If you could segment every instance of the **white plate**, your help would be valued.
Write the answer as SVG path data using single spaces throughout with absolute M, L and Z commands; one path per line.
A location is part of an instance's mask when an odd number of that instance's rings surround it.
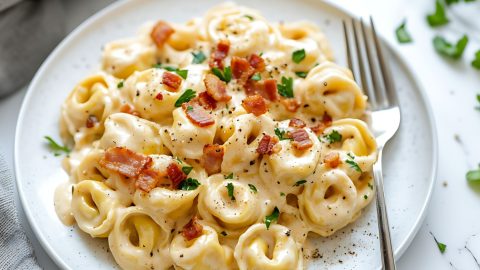
M 47 252 L 60 267 L 68 269 L 101 269 L 118 268 L 108 250 L 107 241 L 100 239 L 93 239 L 75 227 L 65 227 L 54 214 L 53 195 L 56 185 L 67 180 L 67 174 L 62 170 L 59 158 L 53 156 L 48 150 L 42 137 L 48 135 L 58 138 L 58 122 L 61 105 L 75 84 L 98 67 L 102 45 L 111 40 L 132 36 L 143 22 L 162 18 L 168 21 L 183 22 L 194 16 L 200 16 L 210 7 L 219 2 L 214 0 L 203 1 L 200 6 L 197 1 L 164 1 L 143 0 L 116 3 L 103 10 L 85 22 L 69 35 L 55 50 L 40 68 L 31 84 L 27 95 L 23 103 L 16 132 L 15 151 L 15 167 L 19 195 L 28 219 L 34 232 Z M 402 111 L 402 121 L 399 132 L 385 150 L 384 161 L 386 196 L 395 253 L 398 259 L 411 242 L 422 222 L 432 189 L 437 165 L 437 146 L 432 114 L 423 92 L 403 61 L 390 51 L 390 61 L 393 67 Z M 311 269 L 372 269 L 380 267 L 379 243 L 377 235 L 375 203 L 372 203 L 358 221 L 328 238 L 318 238 L 316 242 L 321 256 L 309 265 Z M 293 21 L 303 19 L 314 21 L 323 29 L 335 50 L 338 62 L 344 63 L 341 20 L 350 17 L 347 13 L 329 4 L 316 1 L 259 0 L 245 0 L 241 4 L 258 9 L 271 21 Z

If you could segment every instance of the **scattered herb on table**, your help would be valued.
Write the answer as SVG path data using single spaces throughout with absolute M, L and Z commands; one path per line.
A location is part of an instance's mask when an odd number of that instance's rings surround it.
M 430 26 L 434 27 L 444 25 L 448 23 L 449 23 L 449 19 L 447 18 L 444 5 L 438 0 L 436 2 L 436 6 L 435 11 L 433 14 L 427 15 L 427 22 L 428 22 Z
M 400 26 L 396 29 L 396 36 L 399 43 L 411 43 L 412 41 L 412 39 L 410 33 L 407 31 L 406 26 L 406 20 L 404 20 Z

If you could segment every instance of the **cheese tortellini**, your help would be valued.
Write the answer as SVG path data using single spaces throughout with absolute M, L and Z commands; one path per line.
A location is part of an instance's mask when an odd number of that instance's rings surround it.
M 349 71 L 335 63 L 328 41 L 318 26 L 307 21 L 271 23 L 255 10 L 229 3 L 211 8 L 204 16 L 181 23 L 166 22 L 162 19 L 145 23 L 135 37 L 110 42 L 103 46 L 100 70 L 76 84 L 61 107 L 60 132 L 70 151 L 62 163 L 70 179 L 55 191 L 55 208 L 61 220 L 68 226 L 76 222 L 79 229 L 93 237 L 106 239 L 114 259 L 122 269 L 218 269 L 301 270 L 307 267 L 305 242 L 315 234 L 325 238 L 355 221 L 375 196 L 372 168 L 377 159 L 377 144 L 366 123 L 367 99 Z

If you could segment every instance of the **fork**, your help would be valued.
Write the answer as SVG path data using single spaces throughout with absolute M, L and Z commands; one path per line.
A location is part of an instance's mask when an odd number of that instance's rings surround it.
M 384 187 L 382 169 L 382 154 L 384 146 L 393 136 L 399 128 L 400 120 L 400 112 L 394 84 L 388 64 L 386 63 L 379 39 L 376 33 L 372 17 L 370 17 L 370 27 L 371 31 L 367 31 L 363 21 L 353 19 L 349 25 L 344 21 L 343 22 L 348 65 L 352 72 L 357 83 L 361 84 L 368 97 L 371 109 L 371 113 L 372 131 L 375 137 L 377 144 L 378 157 L 373 169 L 376 191 L 376 202 L 378 225 L 383 269 L 388 270 L 395 270 L 395 261 L 391 242 L 390 231 L 384 195 Z M 349 28 L 354 29 L 349 32 Z

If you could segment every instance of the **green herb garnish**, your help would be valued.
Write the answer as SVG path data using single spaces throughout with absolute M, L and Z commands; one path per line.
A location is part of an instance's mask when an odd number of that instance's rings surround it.
M 181 77 L 184 79 L 186 79 L 188 75 L 188 70 L 183 70 L 178 69 L 174 71 L 176 72 L 174 73 L 176 73 Z
M 479 104 L 476 108 L 478 110 L 480 110 L 480 94 L 478 94 L 477 93 L 476 98 Z
M 187 179 L 181 182 L 180 185 L 180 189 L 188 191 L 197 189 L 197 187 L 201 185 L 198 181 L 197 179 L 191 178 L 187 178 Z
M 400 26 L 395 31 L 397 39 L 399 43 L 408 43 L 412 42 L 412 39 L 409 33 L 406 28 L 406 20 L 404 20 Z
M 217 68 L 216 67 L 212 68 L 212 73 L 218 77 L 218 78 L 227 83 L 228 83 L 231 81 L 232 73 L 231 75 L 231 70 L 230 66 L 226 67 L 225 67 L 223 71 Z
M 117 88 L 119 89 L 123 88 L 124 84 L 124 81 L 123 80 L 121 81 L 117 84 Z
M 439 242 L 434 235 L 430 232 L 430 233 L 434 239 L 434 240 L 436 243 L 439 249 L 442 254 L 445 252 L 447 246 L 443 243 Z
M 289 98 L 293 98 L 294 97 L 293 88 L 293 78 L 289 78 L 282 76 L 282 84 L 277 84 L 278 92 L 281 96 Z
M 298 64 L 299 63 L 305 58 L 306 54 L 304 49 L 299 50 L 295 51 L 292 54 L 292 61 L 293 61 Z
M 233 173 L 228 174 L 230 175 L 224 176 L 224 179 L 233 179 Z
M 354 170 L 358 172 L 362 172 L 362 171 L 358 164 L 352 159 L 349 159 L 345 160 L 346 163 L 350 165 L 350 167 L 354 169 Z
M 280 192 L 280 196 L 285 196 L 285 193 L 284 192 Z
M 192 171 L 193 167 L 187 166 L 183 166 L 182 169 L 183 172 L 187 175 Z
M 296 75 L 301 78 L 306 78 L 306 77 L 308 74 L 308 72 L 298 71 L 300 72 L 295 72 Z
M 480 50 L 476 51 L 474 60 L 471 63 L 471 65 L 475 68 L 480 70 Z
M 450 22 L 446 15 L 445 9 L 442 3 L 438 0 L 436 2 L 436 6 L 435 13 L 428 15 L 427 16 L 427 22 L 428 22 L 430 26 L 434 27 L 444 25 Z
M 304 180 L 300 180 L 296 182 L 293 186 L 297 186 L 297 187 L 306 183 L 308 181 Z
M 333 130 L 330 134 L 325 135 L 324 138 L 331 144 L 336 142 L 340 142 L 342 140 L 342 136 L 337 130 Z
M 44 136 L 44 137 L 48 142 L 48 144 L 50 149 L 54 154 L 54 156 L 58 156 L 62 154 L 62 153 L 69 154 L 71 150 L 66 146 L 62 146 L 56 142 L 49 136 Z
M 368 195 L 365 194 L 364 197 L 365 201 L 366 200 L 368 199 Z
M 260 81 L 261 80 L 261 76 L 260 73 L 256 73 L 250 78 L 255 81 Z
M 253 192 L 256 193 L 258 192 L 256 186 L 252 184 L 248 184 L 248 185 Z
M 189 101 L 195 97 L 196 97 L 196 93 L 195 91 L 191 89 L 187 89 L 177 100 L 175 103 L 175 107 L 179 107 L 184 103 Z
M 227 193 L 229 197 L 230 197 L 232 201 L 235 201 L 234 191 L 234 187 L 232 183 L 230 182 L 226 185 L 227 191 Z
M 206 58 L 205 54 L 201 51 L 200 51 L 196 53 L 194 52 L 192 52 L 193 59 L 192 60 L 192 64 L 199 64 L 203 63 L 206 59 Z
M 280 130 L 279 128 L 275 128 L 274 130 L 275 134 L 279 139 L 280 140 L 294 140 L 291 138 L 285 137 L 286 135 L 286 131 L 284 130 Z
M 245 15 L 243 16 L 247 18 L 251 21 L 255 20 L 254 19 L 254 17 L 250 15 Z
M 368 183 L 368 187 L 372 190 L 374 189 L 374 186 L 370 183 Z
M 479 168 L 475 170 L 471 170 L 467 172 L 466 177 L 467 181 L 472 183 L 476 183 L 480 182 L 480 166 Z
M 275 207 L 271 215 L 266 216 L 265 219 L 265 223 L 267 230 L 268 230 L 272 222 L 274 222 L 278 221 L 279 216 L 280 212 L 278 208 L 276 207 Z
M 443 55 L 456 59 L 460 58 L 462 56 L 465 49 L 468 43 L 468 38 L 465 34 L 461 39 L 459 39 L 455 45 L 452 44 L 447 41 L 442 37 L 440 36 L 436 36 L 433 40 L 433 45 L 437 52 Z

